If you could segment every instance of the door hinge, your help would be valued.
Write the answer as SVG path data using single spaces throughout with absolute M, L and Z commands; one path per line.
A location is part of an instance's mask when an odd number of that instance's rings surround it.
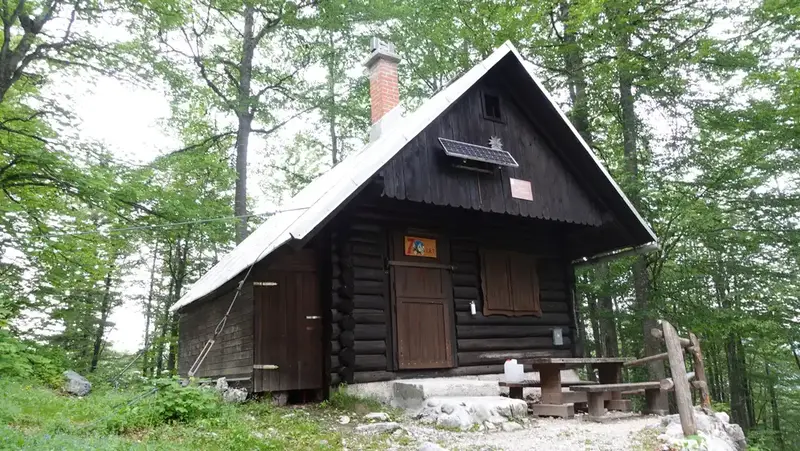
M 260 281 L 254 281 L 253 284 L 255 286 L 276 286 L 279 284 L 276 282 L 268 281 L 264 282 Z
M 254 370 L 277 370 L 278 366 L 277 365 L 267 364 L 254 364 L 253 367 Z
M 313 315 L 309 316 L 306 316 L 306 319 L 321 319 L 321 316 Z

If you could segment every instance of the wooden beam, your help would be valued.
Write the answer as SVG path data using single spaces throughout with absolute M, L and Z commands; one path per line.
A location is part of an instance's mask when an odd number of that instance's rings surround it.
M 672 391 L 675 385 L 672 378 L 665 378 L 660 381 L 660 391 Z M 695 372 L 687 373 L 687 380 L 692 381 L 695 376 Z
M 668 359 L 668 353 L 664 353 L 656 354 L 651 356 L 643 357 L 643 358 L 624 363 L 623 365 L 626 367 L 631 367 L 644 365 L 654 361 L 664 360 Z
M 668 321 L 662 321 L 663 336 L 669 356 L 670 369 L 673 377 L 675 393 L 675 398 L 679 413 L 682 429 L 685 436 L 697 435 L 697 428 L 695 422 L 692 404 L 690 388 L 685 367 L 683 347 L 680 339 L 674 327 Z
M 701 406 L 704 408 L 710 408 L 710 398 L 704 365 L 704 361 L 699 340 L 693 332 L 689 334 L 692 347 L 689 348 L 693 357 L 693 366 L 697 376 L 697 382 L 701 383 L 699 388 L 701 396 Z
M 676 337 L 680 344 L 682 348 L 687 348 L 691 346 L 691 342 L 688 338 Z M 651 335 L 659 339 L 664 340 L 664 335 L 662 331 L 654 327 L 651 331 Z

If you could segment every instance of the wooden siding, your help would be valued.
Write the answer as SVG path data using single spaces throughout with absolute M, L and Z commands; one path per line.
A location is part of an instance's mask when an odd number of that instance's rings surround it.
M 597 226 L 603 223 L 600 208 L 590 198 L 591 191 L 586 191 L 558 155 L 558 150 L 551 147 L 525 115 L 515 104 L 511 96 L 495 88 L 502 100 L 505 124 L 485 119 L 482 114 L 481 91 L 486 86 L 479 86 L 469 91 L 446 112 L 415 138 L 380 171 L 384 181 L 384 195 L 388 197 L 448 206 Z M 445 156 L 438 141 L 440 137 L 486 146 L 491 135 L 501 137 L 505 149 L 512 154 L 519 164 L 518 168 L 504 168 L 494 174 L 483 174 L 452 167 L 453 158 Z M 511 198 L 509 177 L 531 181 L 534 201 Z
M 217 339 L 196 376 L 207 377 L 250 378 L 252 374 L 253 356 L 253 294 L 251 285 L 246 285 L 233 308 L 222 333 Z M 207 301 L 191 305 L 188 309 L 180 314 L 179 333 L 179 373 L 185 376 L 205 344 L 212 336 L 217 325 L 224 315 L 235 292 L 235 285 L 227 284 L 222 294 Z

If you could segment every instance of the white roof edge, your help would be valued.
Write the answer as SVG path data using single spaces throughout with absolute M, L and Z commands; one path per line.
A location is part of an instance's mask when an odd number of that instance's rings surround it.
M 248 238 L 238 245 L 200 278 L 169 310 L 174 312 L 211 293 L 292 239 L 300 240 L 305 238 L 343 203 L 356 193 L 371 177 L 427 126 L 438 117 L 509 53 L 513 53 L 532 80 L 552 105 L 586 151 L 655 242 L 655 235 L 649 226 L 639 214 L 600 161 L 578 133 L 540 81 L 524 64 L 524 60 L 511 42 L 507 41 L 485 59 L 425 102 L 416 110 L 405 117 L 394 121 L 391 128 L 383 131 L 375 141 L 369 143 L 358 152 L 350 156 L 326 173 L 315 179 L 257 228 Z
M 533 73 L 528 66 L 522 63 L 522 66 L 540 90 L 546 97 L 584 149 L 591 157 L 595 163 L 605 176 L 628 207 L 635 215 L 637 219 L 649 234 L 654 242 L 657 242 L 657 237 L 649 225 L 639 213 L 632 203 L 613 178 L 608 171 L 583 138 L 555 101 L 548 90 L 544 86 L 537 76 Z M 503 44 L 509 46 L 511 51 L 518 59 L 521 63 L 525 61 L 510 41 Z

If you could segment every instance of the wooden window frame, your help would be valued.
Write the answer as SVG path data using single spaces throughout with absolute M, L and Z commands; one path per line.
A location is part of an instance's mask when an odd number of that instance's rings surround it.
M 482 115 L 484 119 L 499 123 L 506 124 L 503 103 L 501 96 L 496 93 L 486 90 L 481 90 L 480 92 L 482 112 Z M 493 116 L 488 113 L 486 101 L 487 96 L 494 97 L 497 101 L 498 108 L 500 115 L 499 117 Z
M 499 315 L 510 316 L 542 316 L 540 297 L 540 285 L 538 275 L 538 261 L 533 255 L 500 249 L 482 248 L 480 252 L 480 271 L 483 302 L 483 316 Z M 531 264 L 523 269 L 523 275 L 526 268 L 529 272 L 530 287 L 525 289 L 520 283 L 512 283 L 512 279 L 521 275 L 519 265 L 520 261 L 526 261 Z M 527 300 L 526 293 L 529 289 L 531 298 L 529 305 L 521 305 L 516 301 L 520 298 L 515 296 L 515 290 L 517 295 L 522 294 L 523 298 Z M 492 292 L 497 292 L 498 288 L 505 296 L 504 300 L 492 299 Z M 504 268 L 500 269 L 492 265 L 499 265 L 498 260 L 502 260 Z M 498 280 L 498 271 L 505 276 L 502 280 Z M 507 294 L 503 293 L 503 289 L 507 290 Z

